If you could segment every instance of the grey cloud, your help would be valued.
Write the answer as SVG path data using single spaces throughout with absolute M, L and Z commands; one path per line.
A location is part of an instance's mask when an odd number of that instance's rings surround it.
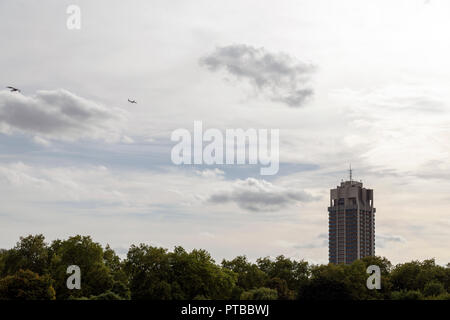
M 306 100 L 313 95 L 313 91 L 308 85 L 309 78 L 316 69 L 314 65 L 300 61 L 284 53 L 272 53 L 267 51 L 263 48 L 257 48 L 247 45 L 241 44 L 239 45 L 233 45 L 217 48 L 213 53 L 200 59 L 200 64 L 212 71 L 224 69 L 239 79 L 246 79 L 260 91 L 268 95 L 271 100 L 283 103 L 291 107 L 298 107 L 303 106 Z
M 430 160 L 419 166 L 417 170 L 408 172 L 409 175 L 424 179 L 433 179 L 449 181 L 450 177 L 450 170 L 449 159 L 446 157 L 445 161 L 441 160 Z
M 276 211 L 293 204 L 300 202 L 312 201 L 316 198 L 302 190 L 294 190 L 282 187 L 276 186 L 269 182 L 252 178 L 248 178 L 245 180 L 239 180 L 235 182 L 229 190 L 212 194 L 207 201 L 210 203 L 220 204 L 221 203 L 234 203 L 243 209 L 254 212 L 263 212 Z
M 319 248 L 328 246 L 328 234 L 324 233 L 319 234 L 316 241 L 302 244 L 296 244 L 291 247 L 298 249 L 308 249 Z M 376 246 L 382 248 L 386 247 L 390 243 L 404 243 L 407 241 L 403 237 L 396 235 L 376 234 Z
M 5 91 L 0 92 L 0 128 L 4 132 L 11 132 L 18 131 L 53 139 L 65 139 L 72 140 L 84 137 L 90 138 L 113 139 L 119 138 L 118 125 L 124 118 L 124 112 L 116 108 L 107 108 L 97 103 L 78 96 L 66 90 L 59 89 L 48 91 L 37 91 L 34 96 L 25 96 L 21 94 L 7 92 Z
M 310 249 L 326 247 L 328 246 L 328 234 L 324 233 L 322 233 L 318 235 L 316 240 L 315 241 L 303 244 L 299 244 L 292 246 L 296 249 Z
M 294 245 L 294 248 L 297 249 L 311 249 L 327 247 L 328 245 L 328 240 L 324 240 L 320 242 L 313 242 L 304 244 Z
M 403 243 L 407 241 L 402 237 L 397 235 L 396 235 L 376 234 L 376 246 L 382 248 L 386 247 L 388 244 L 393 242 L 396 243 Z
M 299 250 L 300 249 L 311 249 L 327 247 L 328 245 L 328 234 L 324 233 L 317 235 L 317 237 L 312 242 L 300 243 L 293 243 L 288 241 L 280 240 L 278 242 L 279 245 L 287 248 L 291 248 Z

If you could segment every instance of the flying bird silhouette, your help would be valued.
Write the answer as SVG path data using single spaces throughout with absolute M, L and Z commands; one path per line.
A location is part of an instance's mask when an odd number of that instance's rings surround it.
M 11 86 L 7 86 L 6 88 L 10 89 L 11 92 L 20 92 L 18 93 L 22 92 L 20 90 L 16 88 Z
M 133 104 L 137 104 L 138 103 L 134 100 L 127 99 L 129 100 L 127 101 Z

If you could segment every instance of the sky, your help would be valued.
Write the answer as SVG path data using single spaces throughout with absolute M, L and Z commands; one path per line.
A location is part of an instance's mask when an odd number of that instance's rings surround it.
M 48 241 L 78 234 L 92 236 L 95 241 L 112 246 L 123 257 L 131 244 L 145 243 L 170 249 L 176 246 L 207 249 L 218 262 L 244 254 L 251 260 L 261 257 L 281 255 L 317 263 L 328 263 L 328 207 L 330 190 L 348 178 L 348 166 L 352 165 L 354 178 L 373 190 L 376 210 L 376 253 L 396 263 L 433 258 L 440 264 L 450 263 L 450 208 L 450 42 L 448 38 L 450 2 L 442 0 L 362 1 L 358 0 L 236 1 L 179 1 L 45 0 L 41 1 L 1 0 L 0 5 L 0 105 L 0 248 L 11 248 L 21 236 L 43 233 Z M 226 129 L 279 129 L 280 170 L 274 176 L 261 176 L 258 165 L 175 165 L 171 160 L 171 133 L 182 127 L 192 132 L 195 121 L 202 121 L 204 128 Z M 80 9 L 81 29 L 67 29 L 67 6 L 76 4 Z M 7 86 L 21 88 L 21 93 L 8 91 Z

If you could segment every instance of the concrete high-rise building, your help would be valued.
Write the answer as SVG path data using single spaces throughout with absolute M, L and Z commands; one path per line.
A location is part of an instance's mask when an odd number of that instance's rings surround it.
M 352 180 L 352 171 L 350 167 L 350 181 L 342 181 L 340 186 L 335 189 L 330 190 L 329 225 L 329 262 L 337 264 L 345 263 L 349 264 L 358 259 L 368 256 L 375 256 L 375 210 L 373 200 L 373 190 L 364 188 L 362 182 L 357 182 Z

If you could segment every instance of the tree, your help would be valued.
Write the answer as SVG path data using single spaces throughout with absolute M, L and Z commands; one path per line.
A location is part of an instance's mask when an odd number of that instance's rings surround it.
M 383 298 L 377 294 L 379 294 L 378 290 L 369 290 L 366 285 L 369 275 L 367 272 L 367 267 L 365 262 L 360 260 L 355 260 L 352 264 L 348 265 L 341 265 L 341 268 L 343 268 L 344 274 L 344 282 L 346 287 L 350 290 L 352 299 L 355 300 L 380 299 Z
M 423 292 L 424 295 L 429 297 L 432 296 L 438 296 L 443 294 L 447 292 L 446 291 L 444 287 L 440 282 L 434 280 L 429 282 L 425 285 Z
M 421 300 L 424 298 L 423 297 L 422 293 L 418 290 L 403 290 L 401 291 L 394 291 L 391 296 L 392 300 Z
M 351 300 L 352 298 L 351 291 L 347 287 L 344 282 L 334 279 L 318 278 L 311 281 L 301 288 L 298 298 L 301 300 Z
M 306 300 L 353 300 L 368 299 L 372 298 L 372 291 L 367 289 L 366 282 L 368 276 L 364 262 L 357 260 L 350 265 L 338 264 L 333 264 L 314 266 L 311 269 L 311 276 L 305 284 L 299 288 L 298 294 L 298 298 Z
M 105 249 L 103 251 L 103 260 L 105 265 L 109 268 L 110 272 L 114 279 L 114 280 L 122 282 L 126 282 L 126 274 L 123 269 L 123 263 L 120 259 L 119 257 L 109 245 L 106 245 Z
M 129 250 L 125 264 L 125 269 L 129 277 L 132 299 L 192 299 L 200 297 L 207 299 L 227 299 L 231 297 L 232 291 L 235 284 L 236 278 L 232 272 L 222 269 L 216 265 L 209 253 L 204 250 L 194 250 L 188 254 L 182 247 L 175 247 L 174 251 L 170 253 L 165 249 L 152 247 L 141 244 L 139 247 L 133 246 Z
M 229 270 L 237 274 L 237 286 L 241 288 L 240 292 L 241 291 L 249 290 L 261 287 L 263 287 L 268 278 L 267 274 L 261 270 L 259 268 L 256 264 L 251 263 L 248 261 L 246 256 L 239 256 L 228 262 L 225 258 L 222 262 L 222 269 Z M 239 298 L 240 294 L 236 297 Z
M 113 278 L 113 282 L 111 292 L 126 300 L 130 299 L 131 295 L 128 283 L 127 276 L 123 268 L 124 264 L 117 255 L 114 251 L 107 244 L 103 252 L 103 260 L 105 264 L 109 269 L 110 273 Z
M 86 297 L 99 295 L 111 289 L 113 285 L 113 278 L 104 260 L 104 253 L 101 245 L 92 241 L 91 237 L 78 235 L 65 240 L 55 240 L 51 245 L 49 251 L 51 255 L 50 269 L 51 277 L 55 280 L 54 285 L 55 286 L 57 299 L 66 299 L 70 296 L 75 297 Z M 69 290 L 66 285 L 66 281 L 68 277 L 67 267 L 71 265 L 76 265 L 80 267 L 81 273 L 81 290 Z
M 0 300 L 55 300 L 55 291 L 51 284 L 51 279 L 47 276 L 41 276 L 29 270 L 20 270 L 13 275 L 10 275 L 0 279 Z
M 4 249 L 0 249 L 0 277 L 4 274 L 5 264 L 5 260 L 8 250 Z
M 115 293 L 111 291 L 106 291 L 106 292 L 96 296 L 92 296 L 88 299 L 91 300 L 123 300 L 123 298 Z
M 391 294 L 392 288 L 392 283 L 390 273 L 392 270 L 392 265 L 390 261 L 385 257 L 373 256 L 369 256 L 361 259 L 364 264 L 366 269 L 371 265 L 375 265 L 380 267 L 381 275 L 381 290 L 371 290 L 369 294 L 368 299 L 389 299 Z
M 378 256 L 368 256 L 361 259 L 361 261 L 365 264 L 366 268 L 371 265 L 375 265 L 379 267 L 381 272 L 382 276 L 388 276 L 392 269 L 392 264 L 387 258 Z
M 41 234 L 35 236 L 31 235 L 24 237 L 20 237 L 20 240 L 15 247 L 9 250 L 4 253 L 3 261 L 2 276 L 11 275 L 22 269 L 30 270 L 41 275 L 47 273 L 47 268 L 49 260 L 48 246 L 45 242 L 45 237 Z
M 170 260 L 171 270 L 171 283 L 177 283 L 181 294 L 189 299 L 193 299 L 198 296 L 202 296 L 206 298 L 215 299 L 225 299 L 231 295 L 231 291 L 235 281 L 232 274 L 222 271 L 215 263 L 208 252 L 204 250 L 193 250 L 189 253 L 185 251 L 182 247 L 175 247 L 174 251 L 168 254 Z
M 277 278 L 273 278 L 267 281 L 266 282 L 265 287 L 277 290 L 277 293 L 278 299 L 283 300 L 293 300 L 295 297 L 295 292 L 292 290 L 290 290 L 285 280 L 283 279 Z
M 277 295 L 277 291 L 273 289 L 262 287 L 260 288 L 254 289 L 247 291 L 243 292 L 241 296 L 241 300 L 277 300 L 278 296 Z
M 443 284 L 445 289 L 448 290 L 450 275 L 447 269 L 441 266 L 435 264 L 435 259 L 429 259 L 422 262 L 418 261 L 414 261 L 397 265 L 392 271 L 390 276 L 392 282 L 393 290 L 398 291 L 411 291 L 417 290 L 422 291 L 426 284 L 434 280 Z
M 298 298 L 302 300 L 350 300 L 354 298 L 352 289 L 349 285 L 349 282 L 346 275 L 346 265 L 341 265 L 329 264 L 327 265 L 320 265 L 311 267 L 311 278 L 303 285 L 299 289 L 298 294 Z
M 131 298 L 131 293 L 129 288 L 124 282 L 118 281 L 114 281 L 113 284 L 112 288 L 110 291 L 115 294 L 119 296 L 121 299 L 126 300 L 130 300 Z
M 180 246 L 171 251 L 146 245 L 132 246 L 123 262 L 109 245 L 104 248 L 87 236 L 76 236 L 63 240 L 55 240 L 48 246 L 43 235 L 30 235 L 21 238 L 11 250 L 0 249 L 0 299 L 72 299 L 76 300 L 163 299 L 197 300 L 220 299 L 262 299 L 347 300 L 387 299 L 408 300 L 426 299 L 450 300 L 450 264 L 443 266 L 436 265 L 435 260 L 413 261 L 393 266 L 387 258 L 377 256 L 360 259 L 348 264 L 309 265 L 307 261 L 290 259 L 281 255 L 272 260 L 268 257 L 257 259 L 256 263 L 248 261 L 247 256 L 239 256 L 231 260 L 223 260 L 219 266 L 207 251 L 198 248 L 188 252 Z M 379 266 L 381 271 L 381 290 L 370 290 L 365 286 L 369 275 L 366 271 L 370 265 Z M 69 265 L 77 265 L 81 271 L 81 290 L 69 290 L 65 283 L 70 275 L 66 272 Z
M 264 258 L 260 258 L 257 260 L 257 264 L 260 269 L 267 274 L 269 278 L 277 278 L 285 280 L 287 284 L 289 289 L 297 292 L 301 286 L 307 282 L 309 275 L 310 269 L 309 271 L 308 262 L 301 260 L 302 261 L 297 261 L 286 258 L 282 255 L 278 256 L 273 262 L 269 257 Z
M 132 245 L 128 252 L 124 267 L 129 279 L 132 300 L 133 299 L 166 300 L 172 297 L 171 287 L 168 282 L 169 278 L 170 267 L 169 260 L 166 249 L 148 246 L 144 244 L 140 244 L 139 246 Z

